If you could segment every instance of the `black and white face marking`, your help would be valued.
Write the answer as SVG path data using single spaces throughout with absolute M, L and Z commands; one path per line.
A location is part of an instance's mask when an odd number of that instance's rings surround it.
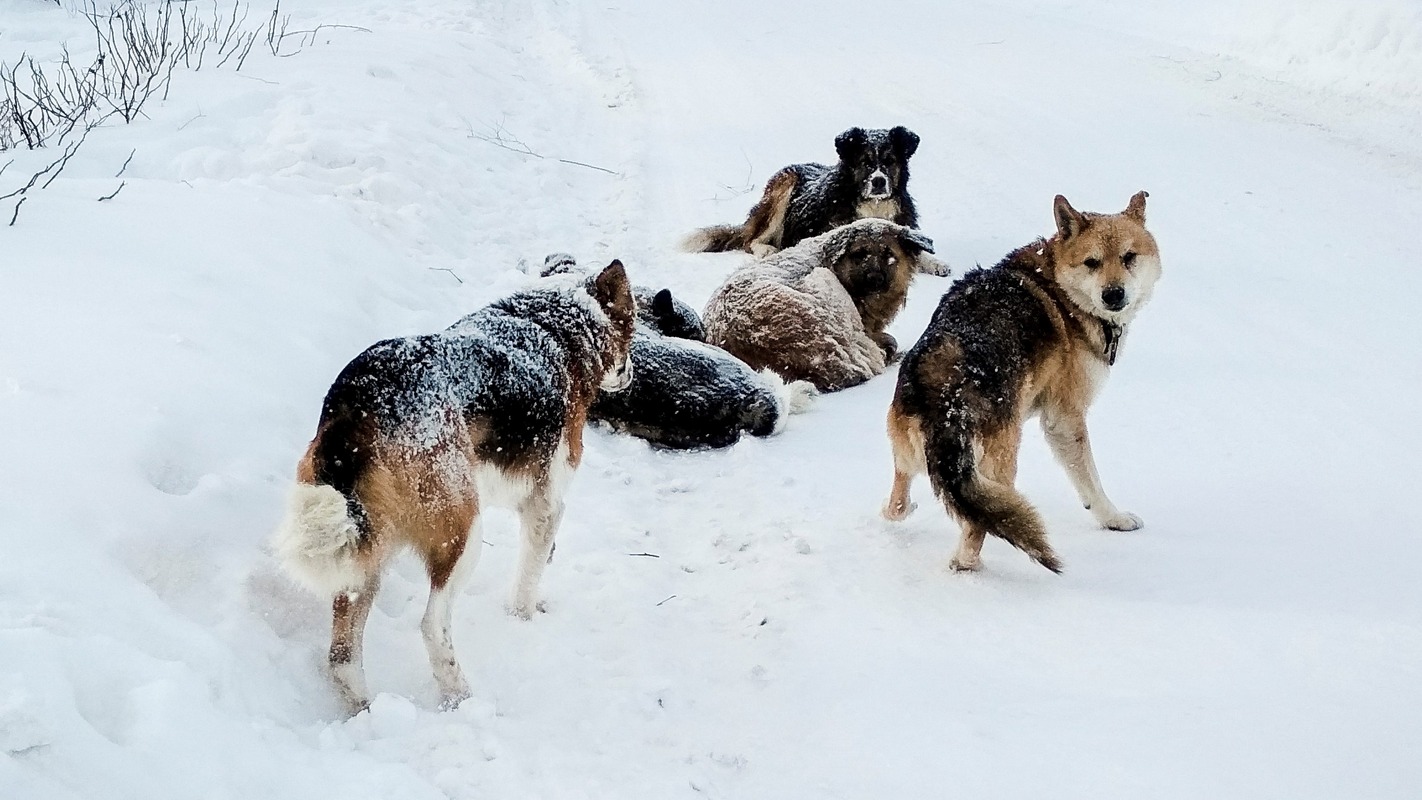
M 884 200 L 893 196 L 902 186 L 908 160 L 916 148 L 919 137 L 903 128 L 866 130 L 854 128 L 840 135 L 835 143 L 842 162 L 848 167 L 863 200 Z

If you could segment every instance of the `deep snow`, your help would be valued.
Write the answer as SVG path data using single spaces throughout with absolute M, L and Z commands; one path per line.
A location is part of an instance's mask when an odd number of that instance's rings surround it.
M 1422 368 L 1415 221 L 1422 217 L 1422 13 L 1413 2 L 1242 0 L 1157 9 L 1123 0 L 851 4 L 485 3 L 300 0 L 293 28 L 344 22 L 291 58 L 252 57 L 243 71 L 178 73 L 171 97 L 136 125 L 98 129 L 66 173 L 0 232 L 0 797 L 11 798 L 292 797 L 904 797 L 1407 798 L 1422 786 L 1422 545 L 1413 495 L 1422 430 L 1413 408 Z M 1084 209 L 1116 210 L 1143 187 L 1166 273 L 1092 415 L 1096 454 L 1112 499 L 1147 521 L 1139 534 L 1098 531 L 1031 429 L 1019 484 L 1043 512 L 1068 572 L 1057 578 L 993 541 L 979 576 L 945 570 L 957 532 L 920 483 L 918 514 L 896 527 L 877 518 L 891 473 L 882 425 L 893 374 L 819 401 L 778 436 L 714 453 L 657 453 L 635 440 L 594 432 L 543 587 L 551 612 L 527 624 L 503 613 L 516 544 L 513 517 L 491 514 L 484 559 L 455 610 L 455 640 L 475 697 L 441 714 L 417 629 L 425 595 L 420 567 L 402 560 L 386 580 L 366 637 L 373 710 L 343 721 L 322 673 L 327 609 L 282 577 L 265 545 L 327 385 L 348 359 L 379 338 L 437 330 L 528 279 L 518 265 L 563 250 L 591 265 L 622 257 L 636 281 L 700 303 L 741 256 L 677 254 L 673 244 L 695 226 L 739 218 L 775 167 L 833 156 L 832 136 L 853 125 L 907 125 L 923 137 L 910 184 L 939 254 L 961 271 L 1048 231 L 1055 192 Z M 88 43 L 67 11 L 37 0 L 0 0 L 0 57 Z M 911 343 L 950 280 L 921 277 L 892 333 Z M 484 140 L 502 130 L 545 158 L 521 155 Z M 97 204 L 130 152 L 122 195 Z

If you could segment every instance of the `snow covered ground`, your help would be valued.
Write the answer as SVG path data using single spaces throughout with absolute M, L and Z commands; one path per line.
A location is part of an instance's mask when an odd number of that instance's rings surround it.
M 254 53 L 244 69 L 176 74 L 172 94 L 137 124 L 96 130 L 68 170 L 0 232 L 0 798 L 787 798 L 792 797 L 1411 798 L 1422 788 L 1422 542 L 1417 510 L 1422 287 L 1415 238 L 1422 200 L 1422 10 L 1413 2 L 1237 0 L 1158 9 L 1118 0 L 778 4 L 723 0 L 715 4 L 293 0 L 293 29 L 340 22 L 289 59 Z M 946 571 L 957 532 L 920 484 L 918 514 L 896 527 L 877 518 L 891 473 L 882 424 L 893 376 L 824 399 L 780 436 L 715 453 L 667 454 L 604 432 L 593 435 L 544 588 L 551 612 L 527 624 L 503 614 L 515 546 L 513 517 L 493 515 L 484 560 L 455 611 L 455 638 L 476 696 L 441 714 L 417 631 L 425 584 L 415 562 L 397 564 L 376 604 L 367 639 L 372 711 L 343 720 L 322 674 L 328 610 L 282 577 L 264 545 L 330 379 L 374 339 L 437 329 L 526 280 L 517 263 L 563 249 L 590 264 L 621 256 L 639 282 L 666 286 L 698 305 L 740 256 L 677 254 L 673 243 L 696 225 L 739 219 L 775 167 L 833 156 L 832 137 L 847 126 L 907 124 L 923 137 L 911 186 L 940 254 L 962 271 L 1050 230 L 1050 198 L 1062 191 L 1081 209 L 1116 210 L 1144 187 L 1166 272 L 1092 418 L 1107 490 L 1148 525 L 1132 535 L 1097 530 L 1033 431 L 1027 437 L 1020 484 L 1044 513 L 1068 572 L 1055 577 L 994 540 L 978 576 Z M 66 10 L 38 0 L 0 0 L 0 57 L 86 47 L 83 28 Z M 893 331 L 905 344 L 917 337 L 949 279 L 921 278 Z M 123 193 L 99 204 L 129 153 Z M 49 154 L 19 157 L 0 187 Z M 518 139 L 538 158 L 490 142 Z

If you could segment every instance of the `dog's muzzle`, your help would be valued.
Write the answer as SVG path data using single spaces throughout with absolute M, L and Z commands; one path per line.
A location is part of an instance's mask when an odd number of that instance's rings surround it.
M 1127 303 L 1127 295 L 1123 286 L 1117 285 L 1111 285 L 1103 289 L 1101 293 L 1101 301 L 1103 306 L 1108 310 L 1114 312 L 1120 311 L 1126 307 Z
M 889 184 L 887 175 L 881 170 L 877 170 L 871 174 L 867 182 L 867 186 L 866 197 L 870 199 L 881 199 L 889 196 Z

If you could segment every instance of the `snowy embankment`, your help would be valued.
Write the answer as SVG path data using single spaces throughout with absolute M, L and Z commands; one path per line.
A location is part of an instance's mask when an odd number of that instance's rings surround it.
M 910 3 L 803 10 L 737 0 L 699 7 L 633 0 L 611 8 L 534 3 L 294 3 L 293 29 L 341 22 L 291 58 L 252 56 L 244 70 L 177 73 L 171 97 L 134 125 L 96 130 L 67 171 L 0 232 L 0 797 L 943 797 L 1408 797 L 1422 781 L 1422 595 L 1413 491 L 1422 436 L 1412 407 L 1422 368 L 1415 313 L 1422 295 L 1411 228 L 1422 213 L 1422 150 L 1416 143 L 1419 14 L 1411 4 L 1246 3 L 1186 16 L 1119 2 Z M 1107 490 L 1148 525 L 1139 535 L 1097 531 L 1030 429 L 1019 483 L 1045 515 L 1068 573 L 1053 577 L 995 541 L 978 576 L 945 571 L 956 531 L 920 484 L 918 514 L 897 528 L 876 517 L 891 475 L 882 423 L 893 376 L 825 399 L 778 437 L 708 454 L 661 454 L 627 438 L 594 433 L 544 588 L 551 612 L 525 624 L 502 613 L 515 548 L 512 516 L 492 517 L 484 559 L 455 610 L 455 639 L 475 695 L 455 712 L 439 713 L 418 633 L 425 586 L 418 564 L 401 561 L 384 584 L 367 636 L 372 712 L 343 721 L 321 673 L 328 611 L 279 575 L 264 544 L 328 383 L 348 358 L 377 338 L 436 329 L 525 280 L 516 263 L 565 249 L 589 264 L 621 256 L 641 283 L 666 285 L 698 305 L 739 257 L 675 254 L 672 244 L 691 227 L 741 216 L 767 175 L 786 162 L 832 156 L 832 135 L 851 125 L 907 124 L 923 136 L 911 186 L 939 253 L 961 270 L 1048 231 L 1051 195 L 1063 191 L 1081 208 L 1114 210 L 1144 187 L 1166 272 L 1091 420 Z M 0 56 L 88 41 L 65 10 L 29 0 L 0 0 Z M 892 332 L 912 342 L 948 281 L 922 278 Z

